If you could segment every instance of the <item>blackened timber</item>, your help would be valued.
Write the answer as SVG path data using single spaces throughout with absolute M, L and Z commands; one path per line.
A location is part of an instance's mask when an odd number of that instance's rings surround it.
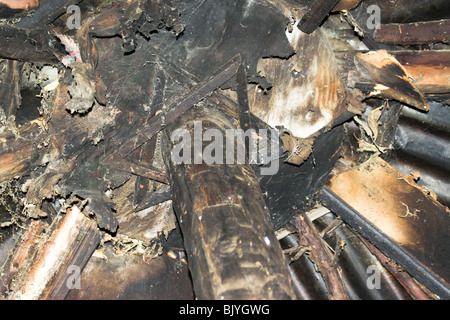
M 33 14 L 24 17 L 14 26 L 24 29 L 31 29 L 38 28 L 44 25 L 46 25 L 52 22 L 61 15 L 66 12 L 67 8 L 71 5 L 76 4 L 82 0 L 41 0 L 38 8 L 34 12 Z
M 390 44 L 399 44 L 403 45 L 412 44 L 423 44 L 441 42 L 447 42 L 450 38 L 450 19 L 445 20 L 419 22 L 404 24 L 382 24 L 380 28 L 375 30 L 374 35 L 374 40 L 378 42 Z
M 102 238 L 102 234 L 98 228 L 95 220 L 85 219 L 76 227 L 79 228 L 79 233 L 74 244 L 70 249 L 68 255 L 63 264 L 58 270 L 40 297 L 40 299 L 51 300 L 63 300 L 71 289 L 79 289 L 76 284 L 79 284 L 80 279 L 76 277 L 77 270 L 82 270 L 87 263 L 98 246 Z M 77 276 L 80 277 L 81 273 Z
M 302 31 L 309 34 L 316 30 L 324 20 L 329 13 L 335 6 L 340 0 L 315 0 L 315 1 L 304 16 L 303 16 L 298 25 L 298 28 Z
M 165 129 L 162 133 L 162 152 L 172 192 L 173 205 L 182 231 L 195 292 L 197 299 L 294 299 L 288 269 L 280 245 L 276 238 L 270 218 L 256 175 L 248 164 L 200 164 L 186 163 L 176 164 L 171 157 L 174 143 L 171 139 L 171 133 L 178 128 L 185 128 L 192 136 L 193 132 L 194 122 L 201 121 L 204 130 L 215 129 L 224 134 L 226 129 L 235 128 L 233 121 L 215 108 L 196 108 L 190 110 Z M 234 152 L 238 146 L 234 145 Z
M 51 35 L 48 29 L 39 29 L 27 30 L 18 28 L 13 26 L 4 25 L 0 27 L 0 57 L 25 61 L 54 64 L 58 62 L 57 56 L 63 56 L 66 54 L 62 45 L 57 42 L 56 38 Z
M 444 299 L 450 299 L 450 288 L 445 279 L 447 271 L 445 264 L 439 261 L 446 261 L 445 245 L 440 248 L 439 242 L 447 243 L 441 239 L 447 235 L 438 229 L 447 230 L 445 221 L 449 214 L 441 205 L 429 200 L 418 190 L 414 191 L 415 196 L 411 201 L 421 208 L 417 210 L 411 206 L 410 220 L 405 220 L 407 214 L 399 217 L 392 207 L 386 210 L 386 205 L 391 202 L 387 194 L 388 190 L 392 196 L 392 191 L 387 189 L 378 183 L 371 181 L 372 185 L 377 186 L 377 190 L 386 190 L 381 197 L 384 199 L 382 210 L 387 218 L 390 214 L 396 219 L 397 224 L 389 223 L 389 220 L 379 220 L 385 223 L 376 225 L 368 215 L 361 212 L 361 208 L 356 211 L 354 203 L 347 199 L 342 199 L 342 194 L 337 194 L 336 187 L 324 187 L 320 195 L 320 201 L 342 219 L 356 231 L 371 242 L 381 251 L 400 265 L 410 274 L 435 294 Z M 422 230 L 415 228 L 411 236 L 421 235 L 422 243 L 416 241 L 413 247 L 407 243 L 408 239 L 401 239 L 406 243 L 400 243 L 395 237 L 400 238 L 406 234 L 404 226 L 414 224 L 423 226 Z M 373 194 L 366 188 L 353 183 L 351 189 L 357 191 L 350 196 L 361 200 L 362 189 L 369 195 L 363 201 L 366 208 L 374 213 L 373 206 L 376 200 L 371 203 L 367 201 Z M 396 177 L 391 180 L 391 185 L 402 194 L 406 194 L 408 188 L 414 188 L 405 181 Z M 418 213 L 422 215 L 427 214 L 427 224 L 419 223 L 413 215 Z M 380 171 L 373 168 L 372 172 L 376 172 L 377 176 L 381 176 Z M 431 234 L 440 239 L 439 241 L 432 241 Z M 425 212 L 424 207 L 431 206 L 432 210 Z M 392 183 L 393 179 L 397 179 L 398 185 Z M 427 246 L 433 248 L 434 252 L 427 250 Z M 432 232 L 421 233 L 427 229 Z M 407 208 L 400 203 L 400 207 Z
M 361 240 L 367 247 L 378 259 L 389 271 L 399 282 L 405 289 L 412 298 L 416 300 L 429 300 L 431 299 L 422 289 L 409 274 L 403 271 L 395 262 L 390 259 L 379 250 L 375 246 L 365 239 L 359 235 L 358 235 Z
M 9 118 L 15 114 L 17 109 L 20 105 L 20 101 L 21 99 L 19 83 L 20 73 L 20 63 L 16 60 L 5 60 L 0 63 L 1 68 L 2 66 L 2 73 L 0 77 L 0 97 L 2 98 L 0 102 L 0 109 L 3 109 L 7 118 Z
M 0 149 L 0 182 L 6 181 L 15 177 L 25 175 L 36 166 L 35 163 L 39 158 L 40 150 L 35 146 L 40 143 L 37 141 L 42 129 L 35 123 L 30 123 L 19 128 L 15 135 L 9 131 L 3 132 L 0 136 L 0 141 L 3 141 L 4 145 Z
M 103 157 L 100 162 L 104 164 L 113 161 L 117 161 L 125 157 L 169 124 L 177 119 L 182 114 L 188 110 L 204 98 L 212 93 L 216 89 L 235 75 L 241 62 L 239 57 L 236 57 L 227 63 L 213 76 L 198 85 L 193 86 L 189 91 L 174 102 L 166 107 L 167 112 L 160 112 L 150 119 L 146 126 L 141 130 L 137 132 L 133 132 L 127 137 L 123 141 L 120 147 L 114 152 Z
M 166 187 L 160 191 L 156 192 L 150 192 L 152 193 L 147 192 L 145 196 L 135 209 L 135 211 L 140 211 L 145 209 L 151 207 L 169 200 L 172 198 L 170 187 L 166 186 L 168 187 Z
M 149 178 L 163 183 L 168 183 L 167 178 L 164 172 L 161 172 L 155 168 L 134 162 L 124 157 L 122 160 L 114 162 L 108 162 L 107 165 L 123 171 L 129 172 L 136 175 Z

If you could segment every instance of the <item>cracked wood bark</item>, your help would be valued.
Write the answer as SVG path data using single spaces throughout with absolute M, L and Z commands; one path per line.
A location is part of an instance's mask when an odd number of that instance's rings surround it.
M 280 246 L 274 234 L 268 210 L 265 204 L 256 176 L 248 164 L 222 165 L 212 164 L 176 164 L 172 161 L 171 152 L 175 144 L 171 139 L 171 133 L 178 128 L 187 128 L 192 138 L 194 121 L 202 121 L 203 130 L 213 128 L 223 133 L 228 129 L 234 127 L 225 115 L 212 108 L 190 110 L 163 131 L 162 138 L 162 151 L 173 196 L 174 208 L 182 230 L 195 292 L 198 299 L 293 299 L 294 295 L 291 286 L 289 272 Z M 215 150 L 221 152 L 226 150 Z

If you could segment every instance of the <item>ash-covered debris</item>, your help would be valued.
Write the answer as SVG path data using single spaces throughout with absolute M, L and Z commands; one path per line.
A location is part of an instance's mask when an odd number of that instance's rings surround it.
M 141 255 L 147 264 L 168 250 L 185 250 L 197 298 L 299 298 L 303 289 L 295 289 L 273 230 L 286 227 L 291 235 L 309 233 L 286 250 L 304 263 L 314 263 L 323 276 L 328 298 L 358 298 L 357 289 L 349 288 L 349 277 L 338 268 L 352 246 L 360 248 L 344 233 L 333 232 L 347 227 L 339 221 L 320 217 L 313 224 L 306 213 L 317 206 L 331 178 L 380 158 L 401 157 L 403 152 L 410 152 L 406 137 L 417 125 L 403 110 L 412 107 L 426 113 L 435 103 L 448 103 L 448 35 L 437 35 L 433 25 L 446 26 L 449 20 L 439 23 L 427 21 L 423 36 L 403 18 L 417 15 L 417 7 L 405 5 L 392 8 L 391 20 L 382 24 L 388 31 L 404 26 L 409 33 L 400 46 L 393 43 L 385 33 L 367 28 L 368 10 L 375 1 L 207 0 L 94 0 L 26 1 L 21 3 L 0 0 L 0 179 L 0 228 L 18 230 L 14 252 L 8 253 L 1 270 L 6 275 L 0 288 L 15 297 L 30 289 L 27 282 L 40 277 L 33 273 L 26 277 L 27 263 L 15 270 L 15 261 L 22 261 L 23 253 L 34 258 L 26 262 L 40 266 L 51 243 L 60 243 L 68 224 L 75 227 L 67 240 L 69 247 L 60 246 L 57 253 L 62 265 L 55 264 L 42 292 L 33 292 L 33 297 L 64 297 L 64 267 L 76 262 L 84 266 L 91 255 L 102 257 L 105 243 L 112 244 L 116 256 Z M 175 164 L 168 155 L 175 141 L 168 139 L 177 125 L 191 132 L 189 124 L 202 121 L 204 131 L 248 130 L 242 146 L 248 156 L 250 137 L 257 137 L 260 145 L 268 147 L 270 139 L 256 132 L 270 129 L 278 143 L 271 151 L 270 163 L 217 164 L 203 163 Z M 277 170 L 270 175 L 260 174 L 261 168 L 275 162 Z M 430 147 L 441 145 L 442 139 L 432 130 Z M 415 169 L 422 181 L 437 175 Z M 444 198 L 442 190 L 430 191 L 436 202 Z M 436 18 L 436 13 L 422 9 L 423 17 Z M 226 142 L 213 156 L 228 153 Z M 416 297 L 425 297 L 405 278 Z M 313 230 L 326 220 L 323 234 Z M 449 171 L 440 164 L 429 170 Z M 382 10 L 389 10 L 388 1 L 381 1 Z M 415 162 L 422 161 L 425 153 L 421 151 Z M 247 272 L 255 277 L 250 287 Z M 440 125 L 437 132 L 446 131 L 448 126 Z M 14 278 L 22 280 L 9 287 Z

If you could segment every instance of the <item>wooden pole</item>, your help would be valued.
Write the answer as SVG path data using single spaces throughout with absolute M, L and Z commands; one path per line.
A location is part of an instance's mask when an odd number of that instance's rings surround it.
M 192 136 L 200 132 L 194 131 L 194 122 L 201 121 L 203 130 L 215 129 L 224 134 L 226 129 L 235 128 L 233 124 L 223 113 L 213 108 L 194 108 L 185 113 L 163 131 L 161 148 L 173 197 L 174 208 L 181 227 L 196 296 L 199 299 L 293 299 L 294 295 L 291 287 L 289 274 L 285 259 L 274 232 L 269 213 L 264 201 L 257 178 L 248 164 L 207 164 L 203 161 L 199 164 L 175 163 L 170 155 L 175 145 L 171 138 L 172 131 L 183 127 Z

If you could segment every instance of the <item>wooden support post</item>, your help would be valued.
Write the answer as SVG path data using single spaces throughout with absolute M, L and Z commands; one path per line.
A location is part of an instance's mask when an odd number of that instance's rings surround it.
M 162 151 L 172 192 L 174 208 L 181 227 L 196 296 L 200 299 L 293 299 L 294 295 L 291 287 L 288 269 L 279 243 L 275 235 L 268 210 L 264 201 L 257 178 L 248 164 L 206 164 L 202 158 L 202 164 L 194 164 L 192 157 L 186 163 L 176 164 L 170 156 L 175 145 L 171 138 L 172 131 L 182 127 L 194 138 L 194 122 L 201 121 L 204 130 L 214 129 L 222 133 L 225 139 L 225 130 L 236 128 L 223 113 L 214 108 L 190 109 L 162 132 Z M 233 142 L 234 153 L 238 147 Z M 187 147 L 192 148 L 190 143 L 183 152 L 188 152 Z

